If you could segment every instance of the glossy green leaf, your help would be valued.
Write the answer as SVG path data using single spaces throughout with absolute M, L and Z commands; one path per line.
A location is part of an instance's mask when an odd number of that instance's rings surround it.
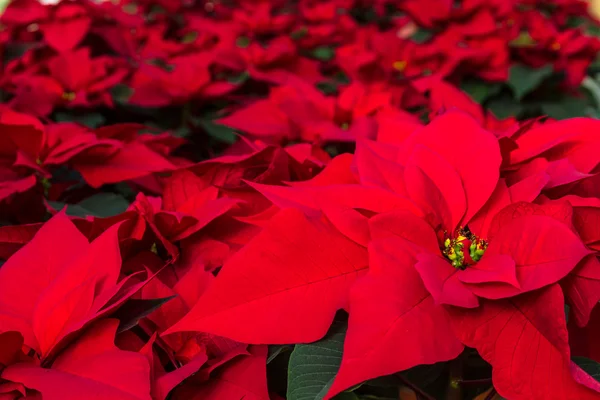
M 553 69 L 551 65 L 547 65 L 541 68 L 536 69 L 520 64 L 516 64 L 510 68 L 508 84 L 513 91 L 517 99 L 519 100 L 539 87 L 544 80 L 552 75 Z
M 330 329 L 327 335 L 321 340 L 313 343 L 296 345 L 290 357 L 288 368 L 288 377 L 287 400 L 319 400 L 323 398 L 332 384 L 341 363 L 344 339 L 346 334 L 347 324 L 335 322 Z
M 60 210 L 66 206 L 67 210 L 66 211 L 67 215 L 84 218 L 88 216 L 101 217 L 108 217 L 117 215 L 123 212 L 129 207 L 129 203 L 123 196 L 113 193 L 99 193 L 87 198 L 76 204 L 69 204 L 61 202 L 48 201 L 49 205 L 56 210 Z
M 600 383 L 600 363 L 588 358 L 584 357 L 572 357 L 572 361 L 576 364 L 593 378 Z

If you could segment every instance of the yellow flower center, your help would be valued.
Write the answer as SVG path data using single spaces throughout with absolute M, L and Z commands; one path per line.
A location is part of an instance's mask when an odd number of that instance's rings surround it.
M 405 70 L 407 65 L 407 61 L 402 60 L 400 61 L 395 61 L 393 64 L 393 68 L 398 71 L 401 72 Z
M 74 100 L 76 96 L 75 93 L 71 92 L 64 92 L 61 97 L 62 97 L 63 100 L 69 101 L 69 102 Z

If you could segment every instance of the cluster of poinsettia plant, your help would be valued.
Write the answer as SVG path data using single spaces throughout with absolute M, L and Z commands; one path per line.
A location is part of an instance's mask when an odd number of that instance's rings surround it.
M 230 400 L 505 399 L 600 399 L 600 226 L 600 86 L 596 81 L 599 25 L 583 0 L 370 0 L 64 0 L 60 1 L 12 0 L 0 16 L 1 75 L 0 80 L 0 399 Z

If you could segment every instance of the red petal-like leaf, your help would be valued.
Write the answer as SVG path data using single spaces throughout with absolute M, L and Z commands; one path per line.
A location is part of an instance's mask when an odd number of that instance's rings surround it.
M 449 332 L 451 328 L 448 317 L 444 309 L 436 304 L 414 269 L 415 257 L 415 250 L 395 238 L 374 240 L 369 247 L 370 270 L 364 277 L 359 279 L 352 289 L 350 299 L 350 315 L 348 329 L 345 340 L 341 367 L 326 397 L 329 398 L 343 390 L 372 378 L 390 374 L 422 364 L 430 364 L 455 358 L 462 352 L 463 347 L 453 335 L 439 335 L 438 332 Z
M 515 219 L 504 225 L 492 239 L 483 257 L 499 255 L 506 255 L 511 257 L 515 263 L 517 279 L 520 288 L 507 284 L 484 283 L 480 284 L 467 284 L 476 295 L 487 298 L 496 299 L 512 296 L 544 287 L 558 281 L 564 277 L 587 255 L 591 253 L 583 244 L 576 234 L 564 224 L 549 216 L 535 215 L 530 215 Z
M 326 332 L 337 310 L 347 305 L 348 289 L 360 273 L 365 271 L 368 265 L 366 249 L 349 240 L 335 230 L 331 224 L 321 219 L 309 219 L 296 209 L 286 209 L 277 214 L 265 229 L 226 263 L 216 279 L 188 314 L 165 334 L 182 331 L 204 331 L 247 343 L 293 343 L 314 341 L 322 337 Z
M 597 399 L 599 394 L 580 384 L 572 376 L 565 318 L 563 307 L 564 301 L 559 285 L 553 285 L 543 290 L 500 301 L 482 301 L 481 307 L 471 310 L 449 307 L 455 331 L 465 345 L 476 348 L 482 357 L 493 366 L 493 383 L 499 394 L 506 398 L 517 400 L 542 399 Z
M 30 388 L 40 392 L 45 400 L 78 400 L 85 398 L 124 400 L 150 400 L 150 370 L 147 359 L 142 354 L 119 350 L 114 344 L 114 337 L 118 324 L 118 320 L 105 320 L 97 323 L 85 332 L 85 334 L 57 357 L 50 369 L 41 368 L 33 363 L 21 363 L 10 366 L 3 371 L 2 377 L 13 382 L 19 382 Z

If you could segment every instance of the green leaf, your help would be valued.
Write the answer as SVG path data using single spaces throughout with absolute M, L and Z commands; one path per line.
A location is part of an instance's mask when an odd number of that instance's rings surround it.
M 229 144 L 233 144 L 237 140 L 238 136 L 232 128 L 222 125 L 216 123 L 210 120 L 199 120 L 198 122 L 206 132 L 210 136 L 218 140 Z
M 503 119 L 513 116 L 517 117 L 523 111 L 523 106 L 514 99 L 509 95 L 504 95 L 491 99 L 487 105 L 491 112 L 498 118 Z
M 333 48 L 329 47 L 328 47 L 323 46 L 315 48 L 312 52 L 312 56 L 317 59 L 323 61 L 329 61 L 335 57 L 335 51 Z
M 120 214 L 126 210 L 129 206 L 129 202 L 122 196 L 114 193 L 99 193 L 87 198 L 76 204 L 68 204 L 61 202 L 48 201 L 49 205 L 56 210 L 59 210 L 66 206 L 67 208 L 66 212 L 68 216 L 83 217 L 91 216 L 98 217 L 108 217 Z
M 278 355 L 291 349 L 291 346 L 287 345 L 273 345 L 269 347 L 267 360 L 267 364 L 271 363 Z
M 93 112 L 82 115 L 75 115 L 67 113 L 62 112 L 58 112 L 55 116 L 56 122 L 75 122 L 93 129 L 93 128 L 97 128 L 104 124 L 105 124 L 106 120 L 104 116 L 98 113 Z
M 148 315 L 176 296 L 170 296 L 170 297 L 154 299 L 129 299 L 111 316 L 120 320 L 117 333 L 123 332 L 132 328 L 138 324 L 139 320 Z
M 231 83 L 236 85 L 240 85 L 247 81 L 250 77 L 250 75 L 248 71 L 243 71 L 243 72 L 236 76 L 230 77 L 226 80 Z
M 332 95 L 337 93 L 338 91 L 338 84 L 334 81 L 329 80 L 331 81 L 326 81 L 318 82 L 316 85 L 318 90 L 319 89 L 323 94 L 328 95 Z
M 446 367 L 446 363 L 441 362 L 429 365 L 419 365 L 409 369 L 401 372 L 400 374 L 409 381 L 414 384 L 421 388 L 424 388 L 430 385 L 434 382 L 441 376 L 444 371 Z
M 290 357 L 288 368 L 288 377 L 287 400 L 321 400 L 330 388 L 341 363 L 344 339 L 347 327 L 346 323 L 334 322 L 327 335 L 321 340 L 313 343 L 296 345 Z
M 526 95 L 536 89 L 544 80 L 552 75 L 553 69 L 550 64 L 538 69 L 534 69 L 524 65 L 518 64 L 510 67 L 508 84 L 512 89 L 517 99 L 520 100 Z
M 429 40 L 433 37 L 434 33 L 431 31 L 422 28 L 418 28 L 415 32 L 410 38 L 413 42 L 420 43 L 418 44 L 423 43 Z
M 583 357 L 575 356 L 577 357 L 572 357 L 572 361 L 576 364 L 597 381 L 600 381 L 600 363 L 590 359 Z
M 542 102 L 541 107 L 544 114 L 556 119 L 565 119 L 577 117 L 582 117 L 587 115 L 588 108 L 590 108 L 590 102 L 588 98 L 584 97 L 568 97 L 566 96 L 556 101 L 543 103 Z
M 134 90 L 128 86 L 123 84 L 117 84 L 109 90 L 112 96 L 114 101 L 118 104 L 122 104 L 127 103 L 129 99 L 133 94 Z
M 488 99 L 500 93 L 502 89 L 502 84 L 498 83 L 490 83 L 477 80 L 464 80 L 461 84 L 461 89 L 467 93 L 474 101 L 480 104 L 484 103 Z

